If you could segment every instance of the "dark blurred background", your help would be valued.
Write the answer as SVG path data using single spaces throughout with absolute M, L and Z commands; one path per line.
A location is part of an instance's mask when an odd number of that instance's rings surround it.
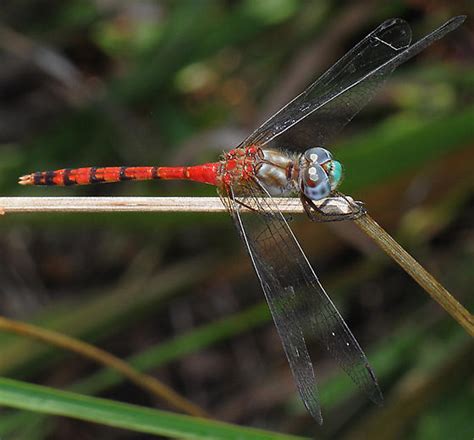
M 236 145 L 267 116 L 287 102 L 383 20 L 397 15 L 411 22 L 415 40 L 456 14 L 469 14 L 464 25 L 398 69 L 368 107 L 352 121 L 332 148 L 347 170 L 342 190 L 366 203 L 371 214 L 466 306 L 473 310 L 474 206 L 472 170 L 474 159 L 474 42 L 472 1 L 423 0 L 380 2 L 269 0 L 247 1 L 2 0 L 0 8 L 0 182 L 1 196 L 110 195 L 216 195 L 213 188 L 187 182 L 136 182 L 77 188 L 27 188 L 16 185 L 17 176 L 37 170 L 96 165 L 158 165 L 193 164 L 217 158 L 222 151 Z M 2 315 L 32 322 L 90 341 L 123 358 L 137 356 L 146 370 L 210 412 L 216 419 L 318 438 L 469 439 L 473 437 L 474 347 L 467 334 L 400 269 L 349 224 L 314 224 L 298 215 L 291 224 L 314 266 L 374 366 L 386 399 L 383 410 L 375 407 L 351 385 L 323 349 L 315 348 L 325 424 L 318 428 L 299 401 L 281 346 L 263 300 L 262 291 L 230 219 L 224 214 L 63 214 L 7 215 L 0 220 L 0 303 Z M 5 376 L 149 406 L 168 407 L 125 381 L 107 382 L 92 362 L 16 336 L 0 334 L 0 373 Z M 20 439 L 143 439 L 147 436 L 62 418 L 46 418 L 4 409 L 0 414 L 0 437 Z

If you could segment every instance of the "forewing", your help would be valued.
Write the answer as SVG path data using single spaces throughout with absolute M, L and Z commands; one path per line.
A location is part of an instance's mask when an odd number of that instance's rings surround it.
M 408 24 L 402 19 L 387 20 L 367 36 L 310 86 L 257 129 L 243 142 L 240 146 L 255 145 L 263 146 L 271 142 L 273 147 L 280 147 L 300 151 L 312 146 L 327 146 L 332 139 L 369 101 L 395 68 L 456 28 L 464 21 L 465 17 L 460 16 L 453 18 L 440 27 L 410 46 L 411 38 L 411 30 Z
M 261 284 L 279 334 L 299 392 L 306 406 L 315 419 L 322 423 L 318 394 L 314 371 L 305 340 L 305 335 L 311 338 L 315 337 L 330 352 L 340 365 L 358 386 L 366 392 L 373 401 L 380 404 L 382 397 L 375 376 L 362 350 L 322 286 L 283 216 L 272 199 L 255 181 L 243 187 L 239 186 L 238 193 L 229 188 L 229 194 L 224 194 L 223 199 L 231 214 L 250 255 L 254 267 Z M 252 212 L 241 212 L 245 207 L 250 208 Z

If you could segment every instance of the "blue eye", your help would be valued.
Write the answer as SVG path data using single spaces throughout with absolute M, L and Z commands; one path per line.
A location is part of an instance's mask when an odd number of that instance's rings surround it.
M 327 197 L 331 191 L 331 187 L 328 176 L 322 167 L 315 162 L 314 164 L 305 170 L 304 169 L 303 176 L 302 185 L 304 194 L 310 199 L 315 201 Z
M 342 166 L 340 162 L 333 160 L 332 159 L 331 165 L 329 168 L 329 180 L 331 188 L 331 190 L 335 190 L 340 184 L 342 182 L 343 172 Z
M 321 147 L 315 147 L 309 149 L 305 151 L 304 155 L 307 160 L 312 163 L 317 163 L 320 165 L 324 164 L 325 162 L 329 161 L 333 158 L 332 157 L 331 153 L 327 150 Z

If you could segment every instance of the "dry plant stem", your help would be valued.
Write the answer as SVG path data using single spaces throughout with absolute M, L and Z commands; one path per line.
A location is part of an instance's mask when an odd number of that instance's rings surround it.
M 3 317 L 0 317 L 0 330 L 25 336 L 74 352 L 82 356 L 93 360 L 100 364 L 115 370 L 143 389 L 164 400 L 177 409 L 193 416 L 209 418 L 209 416 L 206 412 L 171 389 L 156 379 L 148 375 L 140 373 L 125 362 L 109 353 L 92 345 L 57 332 L 49 330 L 29 324 L 20 322 Z
M 374 240 L 381 249 L 401 266 L 424 290 L 448 312 L 470 335 L 474 337 L 474 317 L 428 272 L 404 249 L 379 225 L 367 214 L 354 221 L 362 230 Z

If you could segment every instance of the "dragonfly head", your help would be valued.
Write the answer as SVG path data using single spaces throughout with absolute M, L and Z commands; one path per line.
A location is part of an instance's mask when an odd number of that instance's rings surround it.
M 327 150 L 321 147 L 315 147 L 306 150 L 301 159 L 300 185 L 305 195 L 312 200 L 319 200 L 326 197 L 339 186 L 342 180 L 342 167 L 341 163 L 333 159 L 331 153 Z

